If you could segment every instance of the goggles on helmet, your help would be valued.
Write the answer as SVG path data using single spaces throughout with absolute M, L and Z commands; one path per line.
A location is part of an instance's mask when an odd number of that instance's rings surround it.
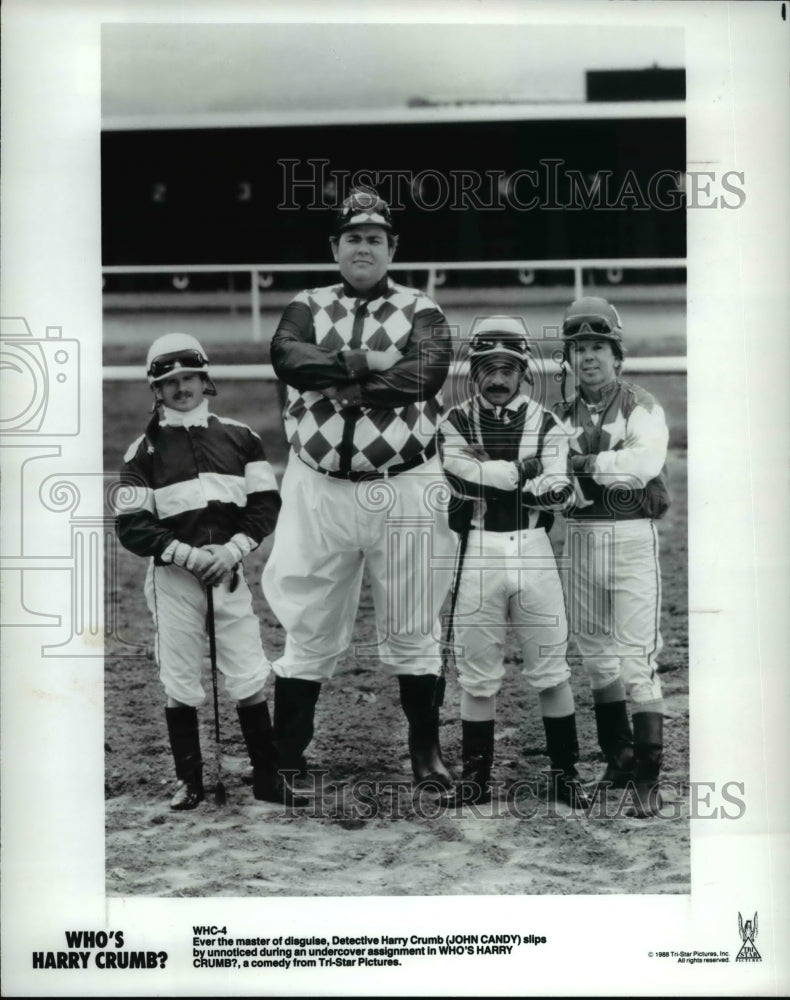
M 490 355 L 500 354 L 515 357 L 524 362 L 531 353 L 527 337 L 506 333 L 494 333 L 476 334 L 472 340 L 470 347 L 470 358 L 481 358 Z
M 569 318 L 563 325 L 563 336 L 574 336 L 582 334 L 620 336 L 620 331 L 607 317 L 584 316 Z
M 151 361 L 147 375 L 154 381 L 159 381 L 171 375 L 175 372 L 207 372 L 208 366 L 208 359 L 197 350 L 184 350 L 157 357 Z

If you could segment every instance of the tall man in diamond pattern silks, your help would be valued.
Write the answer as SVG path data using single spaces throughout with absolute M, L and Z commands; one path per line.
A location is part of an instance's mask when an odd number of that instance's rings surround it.
M 286 307 L 270 346 L 275 373 L 288 387 L 284 421 L 291 451 L 282 486 L 283 507 L 273 549 L 262 578 L 265 596 L 288 634 L 283 655 L 275 664 L 275 734 L 282 770 L 300 769 L 313 732 L 315 707 L 322 683 L 332 677 L 337 663 L 350 644 L 364 567 L 367 563 L 374 598 L 380 667 L 398 678 L 401 703 L 409 724 L 409 749 L 414 778 L 452 786 L 439 747 L 437 682 L 441 667 L 438 614 L 449 586 L 448 571 L 455 545 L 441 497 L 446 496 L 434 438 L 442 414 L 441 393 L 453 351 L 447 322 L 436 304 L 421 291 L 397 285 L 386 274 L 397 245 L 388 206 L 372 190 L 353 190 L 337 213 L 330 245 L 342 279 L 334 285 L 304 290 Z

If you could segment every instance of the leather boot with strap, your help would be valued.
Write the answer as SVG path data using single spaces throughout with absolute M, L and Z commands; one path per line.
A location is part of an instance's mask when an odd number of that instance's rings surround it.
M 238 706 L 237 710 L 241 729 L 253 768 L 253 795 L 258 800 L 277 803 L 295 807 L 303 807 L 310 804 L 310 800 L 304 796 L 296 794 L 289 782 L 282 777 L 278 770 L 277 754 L 273 740 L 273 731 L 267 702 L 263 701 L 257 704 L 249 706 Z
M 494 751 L 494 720 L 486 721 L 470 721 L 462 720 L 462 773 L 460 782 L 442 800 L 450 808 L 466 805 L 488 803 L 491 799 L 490 782 Z
M 178 811 L 193 810 L 205 798 L 202 780 L 202 765 L 197 712 L 196 708 L 188 706 L 165 707 L 166 719 L 170 744 L 174 759 L 176 775 L 179 780 L 178 788 L 170 803 L 170 809 Z
M 448 790 L 452 789 L 453 783 L 452 778 L 441 757 L 439 734 L 439 710 L 435 701 L 435 696 L 438 679 L 435 675 L 416 675 L 398 674 L 401 705 L 408 721 L 408 744 L 414 779 L 418 782 L 430 781 Z

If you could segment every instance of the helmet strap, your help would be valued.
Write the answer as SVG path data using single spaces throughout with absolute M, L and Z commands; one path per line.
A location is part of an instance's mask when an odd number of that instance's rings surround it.
M 149 421 L 144 432 L 144 438 L 148 453 L 151 454 L 154 452 L 156 442 L 160 433 L 160 420 L 158 412 L 158 403 L 151 409 L 154 414 Z
M 561 366 L 560 387 L 563 404 L 568 402 L 566 395 L 566 386 L 569 368 L 564 358 Z

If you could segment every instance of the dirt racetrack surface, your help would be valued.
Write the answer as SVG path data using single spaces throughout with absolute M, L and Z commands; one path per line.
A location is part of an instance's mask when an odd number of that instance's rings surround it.
M 211 697 L 199 712 L 208 799 L 192 813 L 173 813 L 167 808 L 175 782 L 164 717 L 164 699 L 155 663 L 144 654 L 151 637 L 150 618 L 141 593 L 145 562 L 120 549 L 107 591 L 118 618 L 117 639 L 107 644 L 105 690 L 106 877 L 108 895 L 165 897 L 244 896 L 347 896 L 537 894 L 686 893 L 690 891 L 688 788 L 688 663 L 685 451 L 673 450 L 668 465 L 675 502 L 660 526 L 664 586 L 661 673 L 666 701 L 666 744 L 664 777 L 676 794 L 662 816 L 645 821 L 627 817 L 620 793 L 612 793 L 586 816 L 558 806 L 552 810 L 540 798 L 548 762 L 537 700 L 519 678 L 518 656 L 509 646 L 507 679 L 498 700 L 494 777 L 500 794 L 491 805 L 454 811 L 438 809 L 433 794 L 412 794 L 405 724 L 395 681 L 382 675 L 373 662 L 354 656 L 354 644 L 373 641 L 372 602 L 365 585 L 352 647 L 322 691 L 316 711 L 316 734 L 306 756 L 314 778 L 301 784 L 315 793 L 313 806 L 297 811 L 255 801 L 244 779 L 249 769 L 233 705 L 220 689 L 220 754 L 215 752 Z M 577 660 L 571 656 L 584 779 L 590 781 L 603 770 L 596 743 L 591 697 Z M 284 633 L 263 601 L 258 579 L 270 545 L 246 561 L 266 650 L 274 660 L 284 645 Z M 442 713 L 441 738 L 446 762 L 457 775 L 460 769 L 459 687 L 450 674 Z M 214 802 L 213 787 L 218 772 L 229 794 L 224 806 Z M 556 543 L 562 536 L 561 518 L 551 535 Z

